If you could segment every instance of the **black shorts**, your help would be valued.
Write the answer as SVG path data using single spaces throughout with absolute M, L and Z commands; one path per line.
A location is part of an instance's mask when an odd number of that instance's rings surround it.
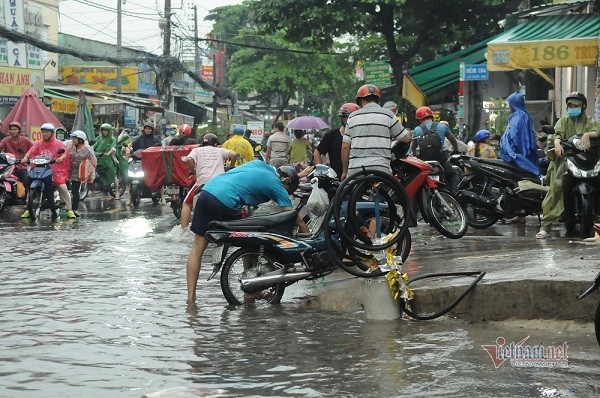
M 201 191 L 198 198 L 194 211 L 191 227 L 191 231 L 203 237 L 208 229 L 208 224 L 212 221 L 227 221 L 236 220 L 241 218 L 241 213 L 226 206 L 217 198 L 207 191 Z

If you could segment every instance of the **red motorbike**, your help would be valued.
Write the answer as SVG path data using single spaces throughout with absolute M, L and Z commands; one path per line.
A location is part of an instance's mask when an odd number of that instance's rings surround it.
M 444 170 L 438 161 L 424 161 L 414 156 L 402 156 L 392 161 L 393 174 L 398 178 L 406 190 L 409 199 L 413 205 L 412 224 L 416 226 L 416 219 L 415 215 L 417 206 L 424 220 L 446 237 L 454 239 L 459 239 L 465 235 L 468 228 L 467 219 L 463 209 L 453 196 L 444 189 L 445 185 Z

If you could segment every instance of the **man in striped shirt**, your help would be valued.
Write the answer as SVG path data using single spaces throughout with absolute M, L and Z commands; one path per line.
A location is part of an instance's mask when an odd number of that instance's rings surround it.
M 408 130 L 403 127 L 393 113 L 388 109 L 382 108 L 379 104 L 380 91 L 378 87 L 369 83 L 360 87 L 357 93 L 356 103 L 362 108 L 350 114 L 344 134 L 341 153 L 343 169 L 342 179 L 365 168 L 379 170 L 391 173 L 390 161 L 392 156 L 391 149 L 392 141 L 410 142 L 412 137 Z

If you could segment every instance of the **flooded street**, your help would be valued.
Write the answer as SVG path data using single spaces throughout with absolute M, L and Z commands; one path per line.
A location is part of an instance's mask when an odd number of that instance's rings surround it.
M 296 300 L 285 294 L 281 306 L 227 307 L 217 279 L 207 282 L 208 266 L 202 269 L 199 282 L 197 307 L 186 307 L 185 260 L 193 237 L 173 238 L 169 231 L 177 224 L 170 208 L 143 201 L 139 209 L 131 210 L 123 205 L 93 198 L 85 202 L 81 219 L 52 222 L 47 218 L 36 224 L 19 219 L 20 207 L 10 207 L 0 215 L 3 256 L 0 280 L 0 397 L 142 397 L 250 397 L 384 397 L 590 397 L 600 395 L 600 353 L 591 326 L 555 321 L 550 328 L 545 322 L 470 323 L 447 318 L 426 322 L 409 321 L 367 322 L 362 311 L 330 312 L 299 309 Z M 530 336 L 528 344 L 557 346 L 568 342 L 568 366 L 557 368 L 516 368 L 505 362 L 496 368 L 482 345 L 493 345 L 501 335 L 509 344 Z

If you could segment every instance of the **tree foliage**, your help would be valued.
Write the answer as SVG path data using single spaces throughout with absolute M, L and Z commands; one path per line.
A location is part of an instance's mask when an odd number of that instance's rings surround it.
M 369 0 L 247 0 L 252 8 L 254 21 L 264 33 L 281 32 L 285 40 L 292 42 L 303 42 L 323 50 L 331 48 L 335 40 L 350 35 L 362 41 L 373 35 L 380 37 L 379 43 L 384 43 L 387 59 L 392 66 L 394 77 L 400 89 L 404 69 L 413 62 L 427 61 L 432 58 L 441 50 L 451 51 L 487 38 L 501 30 L 497 23 L 509 13 L 517 10 L 521 0 Z M 532 6 L 538 4 L 544 0 L 531 0 Z

